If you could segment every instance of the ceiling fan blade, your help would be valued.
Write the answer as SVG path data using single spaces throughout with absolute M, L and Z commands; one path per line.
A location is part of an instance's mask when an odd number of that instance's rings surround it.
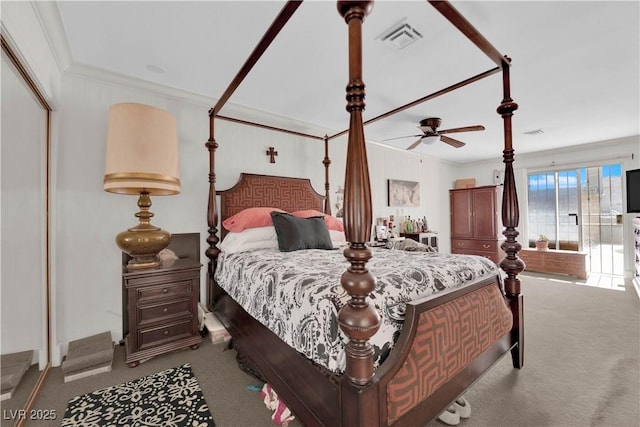
M 464 132 L 473 131 L 480 131 L 485 130 L 485 127 L 481 125 L 476 125 L 474 126 L 470 126 L 464 127 L 454 128 L 438 131 L 439 134 L 452 133 Z
M 417 147 L 421 143 L 422 139 L 423 138 L 420 138 L 417 140 L 412 144 L 408 147 L 407 148 L 406 150 L 411 150 Z
M 410 135 L 399 137 L 392 138 L 388 139 L 384 139 L 381 141 L 388 141 L 400 139 L 404 138 L 413 137 L 420 137 L 425 136 L 421 134 L 419 135 Z
M 440 139 L 441 141 L 446 143 L 456 148 L 458 148 L 462 147 L 467 144 L 463 142 L 446 136 L 442 135 L 441 134 Z
M 428 126 L 417 126 L 417 128 L 424 132 L 426 134 L 432 134 L 434 131 L 434 129 Z

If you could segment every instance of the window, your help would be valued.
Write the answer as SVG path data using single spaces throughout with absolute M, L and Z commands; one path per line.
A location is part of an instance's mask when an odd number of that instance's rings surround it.
M 553 249 L 572 250 L 580 250 L 588 252 L 590 271 L 606 274 L 623 275 L 622 232 L 623 195 L 622 190 L 622 169 L 620 164 L 608 165 L 567 170 L 528 174 L 528 247 L 534 247 L 538 234 L 546 234 L 550 240 L 549 247 Z

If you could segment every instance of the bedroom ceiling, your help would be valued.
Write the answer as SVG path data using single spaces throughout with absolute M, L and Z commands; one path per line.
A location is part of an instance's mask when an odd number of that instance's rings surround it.
M 617 2 L 536 1 L 452 2 L 455 7 L 502 53 L 512 57 L 511 94 L 520 107 L 513 118 L 515 154 L 640 135 L 640 3 L 636 1 Z M 73 63 L 91 66 L 211 97 L 219 98 L 285 3 L 281 1 L 104 1 L 59 1 L 58 6 Z M 228 102 L 341 132 L 348 127 L 345 97 L 347 78 L 347 26 L 337 12 L 335 1 L 307 1 L 302 5 Z M 363 78 L 367 88 L 365 120 L 492 68 L 496 65 L 465 38 L 431 6 L 423 1 L 378 1 L 363 26 Z M 404 149 L 417 138 L 381 140 L 420 133 L 416 126 L 421 119 L 434 116 L 442 119 L 441 129 L 482 124 L 487 130 L 450 135 L 467 143 L 464 148 L 454 148 L 441 142 L 416 148 L 414 153 L 462 163 L 502 156 L 502 120 L 495 110 L 502 100 L 501 74 L 497 74 L 367 126 L 365 130 L 366 139 Z M 382 42 L 380 36 L 397 23 L 406 23 L 423 37 L 400 50 Z

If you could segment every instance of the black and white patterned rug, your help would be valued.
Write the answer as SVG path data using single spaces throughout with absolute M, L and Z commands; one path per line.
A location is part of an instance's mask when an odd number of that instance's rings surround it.
M 196 427 L 214 427 L 215 423 L 189 363 L 181 366 L 163 371 L 122 384 L 100 390 L 71 399 L 67 407 L 61 427 L 80 427 L 155 426 L 179 427 L 183 426 Z

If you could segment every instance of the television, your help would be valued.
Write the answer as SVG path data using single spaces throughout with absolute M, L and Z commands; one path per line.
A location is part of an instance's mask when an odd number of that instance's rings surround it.
M 640 169 L 633 170 L 626 170 L 626 182 L 627 204 L 627 213 L 640 213 Z

